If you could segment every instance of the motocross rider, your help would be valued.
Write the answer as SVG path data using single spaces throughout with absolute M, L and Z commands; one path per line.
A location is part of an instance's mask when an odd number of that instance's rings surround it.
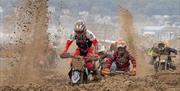
M 113 55 L 112 59 L 111 60 L 111 61 L 106 62 L 108 68 L 110 68 L 110 66 L 114 61 L 116 65 L 116 70 L 119 71 L 130 72 L 132 76 L 135 76 L 136 74 L 136 61 L 132 55 L 128 52 L 126 42 L 122 40 L 119 40 L 115 43 L 117 43 L 117 48 Z M 131 72 L 130 69 L 130 62 L 131 62 L 133 67 Z
M 170 68 L 174 70 L 176 70 L 176 66 L 175 65 L 173 61 L 172 63 L 172 59 L 170 55 L 172 54 L 170 53 L 175 53 L 173 54 L 177 55 L 177 50 L 173 48 L 166 46 L 167 45 L 163 42 L 160 42 L 158 45 L 157 54 L 160 55 L 168 55 L 168 60 L 170 64 Z
M 157 48 L 157 43 L 154 43 L 152 48 L 148 49 L 147 55 L 148 54 L 151 58 L 151 59 L 149 63 L 150 65 L 154 65 L 155 60 L 156 61 L 157 56 L 157 52 L 158 46 Z
M 86 28 L 86 26 L 83 21 L 80 20 L 76 22 L 74 27 L 74 31 L 70 36 L 70 38 L 66 41 L 66 45 L 64 50 L 62 54 L 60 55 L 65 55 L 67 52 L 70 46 L 75 39 L 77 47 L 77 48 L 74 54 L 74 56 L 70 64 L 72 65 L 72 61 L 75 60 L 76 55 L 77 56 L 91 56 L 95 54 L 97 54 L 96 51 L 96 49 L 98 42 L 94 34 Z M 87 68 L 87 69 L 91 71 L 94 70 L 94 61 L 87 61 L 86 60 L 85 65 Z M 94 49 L 93 47 L 94 44 Z
M 110 64 L 105 64 L 111 62 L 112 56 L 111 54 L 107 52 L 105 46 L 101 45 L 98 46 L 98 51 L 99 59 L 98 66 L 97 66 L 99 71 L 101 72 L 101 75 L 106 76 L 104 75 L 109 75 L 111 72 L 109 68 L 108 67 L 112 65 Z

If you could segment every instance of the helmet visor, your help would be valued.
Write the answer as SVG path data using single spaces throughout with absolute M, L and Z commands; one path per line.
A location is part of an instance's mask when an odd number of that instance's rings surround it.
M 78 34 L 81 34 L 85 32 L 83 31 L 76 30 L 74 31 Z
M 119 53 L 125 53 L 125 47 L 118 47 L 117 50 Z

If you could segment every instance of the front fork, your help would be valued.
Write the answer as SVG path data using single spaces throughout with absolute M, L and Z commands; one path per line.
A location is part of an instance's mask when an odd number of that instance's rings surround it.
M 170 66 L 170 64 L 167 60 L 163 63 L 158 62 L 160 61 L 156 61 L 154 64 L 155 71 L 158 72 L 160 70 L 169 70 Z

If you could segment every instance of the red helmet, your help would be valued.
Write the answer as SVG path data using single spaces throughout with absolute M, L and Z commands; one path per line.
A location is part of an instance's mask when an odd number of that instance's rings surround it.
M 117 49 L 119 47 L 126 47 L 127 45 L 127 44 L 124 40 L 120 39 L 116 41 L 117 45 Z
M 80 33 L 84 33 L 86 31 L 86 27 L 83 21 L 80 20 L 76 22 L 74 27 L 74 31 L 78 34 Z
M 122 54 L 125 53 L 126 49 L 127 51 L 127 46 L 126 42 L 121 39 L 117 41 L 116 40 L 117 45 L 117 49 L 118 53 Z

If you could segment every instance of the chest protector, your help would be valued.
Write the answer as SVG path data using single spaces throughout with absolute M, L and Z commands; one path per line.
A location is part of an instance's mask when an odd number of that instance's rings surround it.
M 128 64 L 129 64 L 129 60 L 127 56 L 125 54 L 122 56 L 117 56 L 116 61 L 117 63 L 121 65 Z
M 84 37 L 76 37 L 76 45 L 81 49 L 86 50 L 92 46 L 92 41 L 89 41 L 91 40 L 86 37 L 82 38 Z

